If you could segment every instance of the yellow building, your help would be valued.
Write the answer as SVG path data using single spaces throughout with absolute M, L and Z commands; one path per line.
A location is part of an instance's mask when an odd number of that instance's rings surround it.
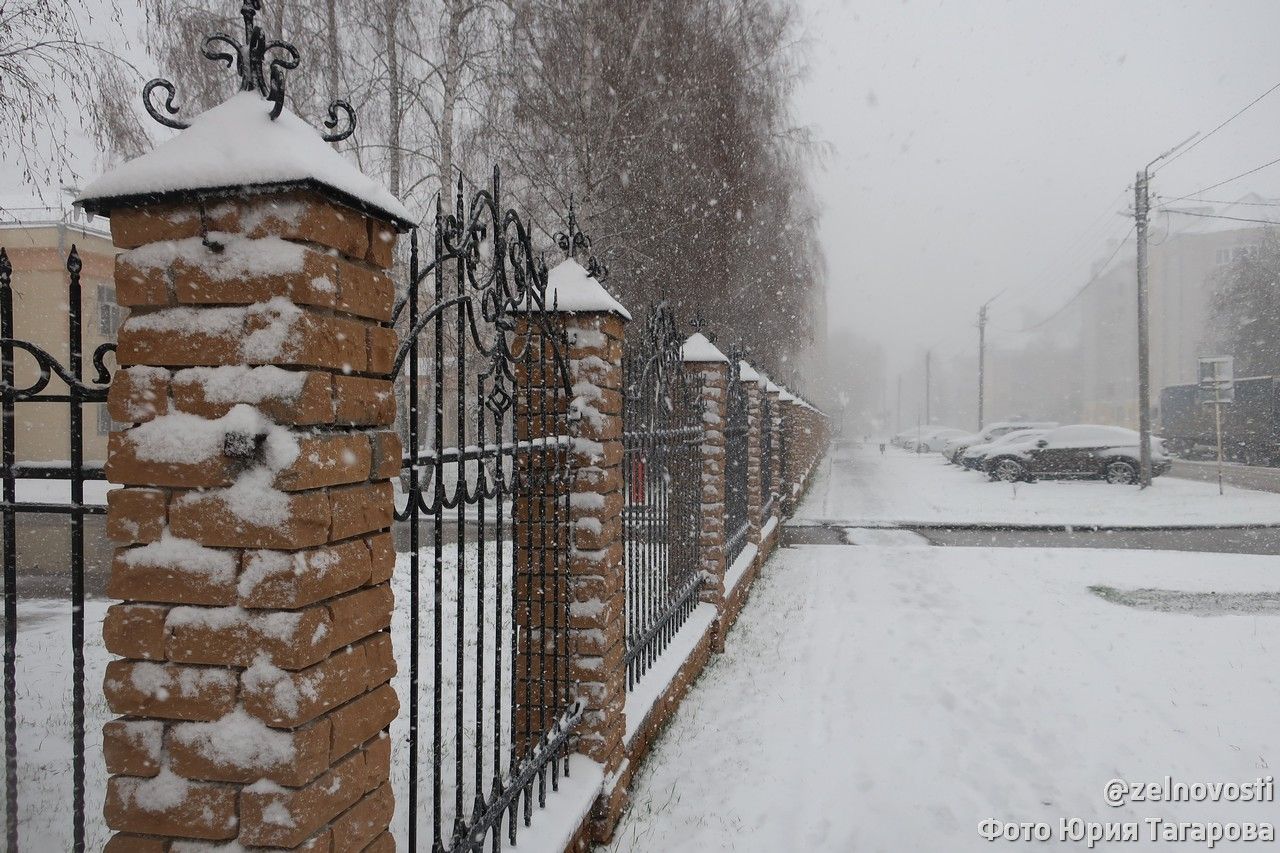
M 0 246 L 5 249 L 13 268 L 14 338 L 31 342 L 53 355 L 65 368 L 69 358 L 69 278 L 66 258 L 74 245 L 81 259 L 81 305 L 83 376 L 88 381 L 94 380 L 92 353 L 103 342 L 114 341 L 122 313 L 115 303 L 113 272 L 114 250 L 105 220 L 88 221 L 84 213 L 74 208 L 6 205 L 0 208 Z M 68 403 L 18 403 L 15 413 L 16 458 L 18 462 L 64 462 L 70 459 L 69 411 Z M 97 463 L 106 458 L 106 436 L 113 426 L 103 403 L 87 403 L 82 408 L 84 427 L 84 460 Z M 20 350 L 14 353 L 17 385 L 24 388 L 40 375 L 33 357 Z M 44 393 L 66 394 L 66 385 L 54 375 Z M 114 371 L 114 355 L 107 355 L 106 365 Z

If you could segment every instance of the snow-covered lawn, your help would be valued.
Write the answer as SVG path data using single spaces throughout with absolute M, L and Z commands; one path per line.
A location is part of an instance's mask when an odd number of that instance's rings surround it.
M 953 523 L 960 524 L 1165 526 L 1169 525 L 1200 526 L 1252 524 L 1280 524 L 1280 494 L 1227 487 L 1225 496 L 1217 494 L 1217 484 L 1160 476 L 1147 491 L 1095 481 L 1045 481 L 1012 485 L 988 481 L 986 475 L 947 464 L 939 453 L 915 455 L 890 446 L 882 458 L 876 446 L 838 450 L 820 464 L 809 494 L 791 524 L 833 522 L 841 526 L 863 526 Z
M 1250 612 L 1202 616 L 1137 609 L 1108 601 L 1089 588 L 1280 593 L 1280 564 L 1270 557 L 1127 551 L 875 547 L 786 547 L 768 563 L 727 644 L 689 695 L 638 776 L 630 807 L 611 848 L 616 851 L 924 851 L 1085 849 L 1084 845 L 991 843 L 977 835 L 980 820 L 1059 822 L 1062 817 L 1099 821 L 1196 820 L 1280 822 L 1280 807 L 1273 803 L 1105 805 L 1102 789 L 1109 780 L 1245 781 L 1280 773 L 1280 615 Z M 1120 850 L 1143 845 L 1115 844 L 1096 848 Z
M 20 599 L 17 674 L 19 817 L 23 849 L 41 853 L 70 850 L 72 797 L 70 604 L 63 599 Z M 101 752 L 101 726 L 112 717 L 100 690 L 109 656 L 102 645 L 102 620 L 110 601 L 88 600 L 85 606 L 86 831 L 89 849 L 100 849 L 109 835 L 101 816 L 107 776 Z M 393 584 L 396 600 L 392 629 L 399 672 L 392 681 L 401 699 L 401 712 L 390 728 L 393 739 L 392 780 L 396 790 L 397 809 L 392 828 L 401 849 L 407 849 L 409 665 L 409 555 L 399 553 Z M 421 696 L 418 765 L 420 830 L 430 843 L 432 800 L 433 563 L 431 550 L 421 552 L 419 692 Z M 447 841 L 454 814 L 453 795 L 456 646 L 457 563 L 453 547 L 446 547 L 442 566 L 444 653 L 442 671 L 442 769 L 446 782 L 440 818 Z M 574 782 L 561 782 L 561 792 L 547 795 L 548 809 L 534 809 L 532 829 L 521 829 L 519 849 L 541 852 L 548 837 L 559 839 L 571 831 L 601 785 L 599 766 L 580 756 L 573 760 Z M 477 584 L 474 551 L 469 551 L 464 573 L 463 717 L 464 809 L 468 814 L 474 797 L 476 616 Z M 486 680 L 492 678 L 494 654 L 493 546 L 489 546 L 485 603 Z M 483 766 L 489 769 L 494 754 L 492 707 L 487 693 L 481 733 Z M 509 723 L 510 648 L 503 647 L 503 728 Z M 510 546 L 508 542 L 503 590 L 511 593 Z M 502 624 L 503 641 L 510 641 L 510 607 L 506 606 Z M 509 743 L 502 744 L 500 756 L 505 766 Z M 492 778 L 486 771 L 482 784 L 487 786 Z

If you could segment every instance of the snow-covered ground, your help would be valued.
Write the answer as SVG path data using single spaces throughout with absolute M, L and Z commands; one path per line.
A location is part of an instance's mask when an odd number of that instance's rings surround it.
M 1216 484 L 1166 477 L 1156 478 L 1151 489 L 1111 485 L 1098 481 L 1048 481 L 1014 484 L 990 482 L 985 475 L 947 464 L 940 454 L 913 454 L 890 446 L 883 457 L 874 445 L 835 451 L 819 468 L 809 494 L 791 524 L 832 522 L 841 527 L 950 523 L 961 524 L 1152 526 L 1202 526 L 1280 523 L 1280 494 L 1227 487 L 1225 495 L 1218 495 Z
M 19 818 L 23 850 L 57 853 L 71 848 L 71 697 L 70 604 L 64 600 L 29 598 L 19 600 L 17 679 Z M 101 727 L 112 716 L 100 691 L 108 656 L 102 642 L 102 623 L 109 601 L 85 601 L 85 649 L 86 829 L 89 849 L 100 849 L 110 834 L 101 819 L 107 774 L 101 751 Z M 393 587 L 397 603 L 392 628 L 399 673 L 392 680 L 401 700 L 401 711 L 391 728 L 393 743 L 392 775 L 398 805 L 392 827 L 401 849 L 407 849 L 409 677 L 409 555 L 399 553 Z M 601 768 L 580 755 L 573 760 L 574 781 L 560 783 L 561 791 L 547 794 L 547 810 L 534 809 L 532 829 L 521 829 L 518 850 L 549 851 L 575 827 L 601 785 Z M 433 635 L 433 563 L 430 550 L 423 550 L 420 571 L 420 660 L 419 797 L 420 831 L 430 840 L 431 816 Z M 463 694 L 464 810 L 472 806 L 475 752 L 476 560 L 469 550 L 463 577 L 465 608 L 463 662 L 465 690 Z M 442 764 L 446 778 L 440 820 L 447 840 L 454 813 L 453 789 L 456 662 L 455 643 L 449 642 L 442 665 Z M 453 547 L 447 547 L 442 562 L 443 636 L 450 641 L 456 631 L 457 563 Z M 493 547 L 488 549 L 485 607 L 487 677 L 492 678 L 494 655 Z M 481 734 L 483 767 L 490 767 L 495 745 L 492 739 L 492 705 L 486 703 Z M 502 684 L 504 729 L 509 720 L 510 650 L 505 648 Z M 510 548 L 507 544 L 504 590 L 510 592 Z M 510 636 L 509 605 L 502 623 L 503 637 Z M 499 745 L 504 763 L 510 744 Z M 492 778 L 485 772 L 482 784 L 487 786 Z
M 630 808 L 610 849 L 617 851 L 922 851 L 1085 849 L 1084 844 L 987 842 L 977 834 L 981 820 L 1047 821 L 1057 830 L 1060 817 L 1097 821 L 1190 820 L 1280 822 L 1280 807 L 1273 803 L 1105 805 L 1104 786 L 1109 780 L 1247 781 L 1274 774 L 1279 765 L 1280 617 L 1272 610 L 1219 612 L 1205 594 L 1208 615 L 1160 612 L 1114 603 L 1103 596 L 1133 589 L 1280 594 L 1280 567 L 1271 557 L 1125 551 L 879 547 L 862 545 L 782 548 L 765 568 L 722 656 L 717 656 L 687 698 L 637 778 Z M 1095 849 L 1123 850 L 1142 844 L 1104 844 Z

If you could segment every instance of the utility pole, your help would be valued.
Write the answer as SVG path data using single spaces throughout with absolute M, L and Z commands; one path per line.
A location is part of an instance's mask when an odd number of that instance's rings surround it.
M 901 419 L 902 387 L 902 374 L 899 372 L 897 379 L 897 389 L 896 412 L 895 420 L 896 424 L 896 432 L 902 432 Z
M 979 341 L 978 354 L 978 403 L 977 414 L 978 430 L 982 431 L 984 424 L 984 395 L 985 373 L 985 328 L 987 320 L 987 303 L 979 307 L 978 318 Z
M 987 321 L 987 310 L 989 305 L 1005 291 L 1003 289 L 980 306 L 978 313 L 978 321 L 977 325 L 979 332 L 978 363 L 978 407 L 977 418 L 979 431 L 983 430 L 984 422 L 985 368 L 985 329 Z
M 1140 464 L 1139 481 L 1142 489 L 1152 485 L 1150 394 L 1150 379 L 1147 234 L 1148 215 L 1150 210 L 1149 191 L 1151 166 L 1168 157 L 1197 137 L 1200 132 L 1196 132 L 1178 145 L 1155 158 L 1136 174 L 1134 211 L 1136 236 L 1138 351 L 1138 396 L 1140 447 Z
M 1152 477 L 1150 444 L 1151 434 L 1150 422 L 1148 277 L 1147 250 L 1147 225 L 1149 209 L 1149 167 L 1138 172 L 1135 184 L 1135 202 L 1134 213 L 1136 225 L 1138 354 L 1138 407 L 1140 441 L 1139 454 L 1140 464 L 1139 481 L 1142 489 L 1151 485 Z
M 925 357 L 925 423 L 931 425 L 931 348 L 926 350 Z

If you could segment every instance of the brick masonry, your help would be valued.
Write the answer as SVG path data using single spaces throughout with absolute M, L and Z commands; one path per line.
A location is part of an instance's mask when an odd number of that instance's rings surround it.
M 699 600 L 722 608 L 725 594 L 724 584 L 726 568 L 725 433 L 729 366 L 727 362 L 700 362 L 686 361 L 685 370 L 694 386 L 700 389 L 700 402 L 703 437 L 701 448 L 702 487 L 701 494 L 700 562 L 704 578 Z M 721 637 L 715 643 L 717 651 L 724 649 Z
M 391 850 L 395 846 L 387 830 L 395 805 L 391 784 L 389 725 L 398 712 L 390 629 L 393 605 L 392 477 L 398 475 L 401 453 L 390 374 L 397 339 L 389 324 L 395 291 L 388 276 L 396 234 L 391 226 L 314 194 L 265 194 L 214 203 L 113 210 L 117 298 L 131 313 L 119 331 L 119 365 L 107 402 L 113 418 L 131 425 L 109 437 L 107 479 L 126 487 L 109 493 L 107 530 L 117 545 L 107 592 L 115 599 L 102 628 L 112 659 L 103 682 L 107 703 L 118 717 L 104 726 L 103 746 L 109 773 L 104 817 L 115 834 L 107 850 L 166 850 L 179 839 L 237 843 L 243 847 L 327 851 Z

